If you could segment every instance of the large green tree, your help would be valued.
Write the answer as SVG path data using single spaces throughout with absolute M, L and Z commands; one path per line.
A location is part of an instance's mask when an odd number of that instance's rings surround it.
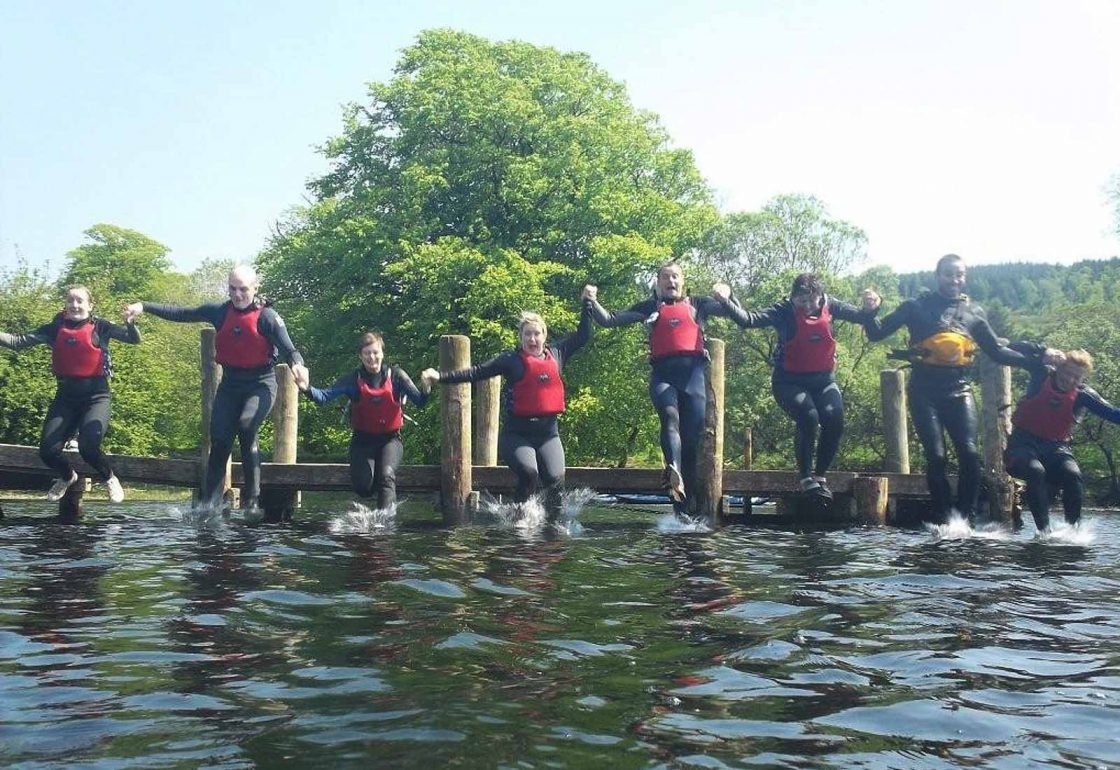
M 476 361 L 514 344 L 514 322 L 521 309 L 541 310 L 555 332 L 571 331 L 577 318 L 579 286 L 588 281 L 600 284 L 603 302 L 616 305 L 634 302 L 646 289 L 634 281 L 664 259 L 706 244 L 719 217 L 689 152 L 674 147 L 654 116 L 633 108 L 623 87 L 584 56 L 520 42 L 492 42 L 459 31 L 426 31 L 403 53 L 390 82 L 370 84 L 366 102 L 347 107 L 342 133 L 323 146 L 331 170 L 309 185 L 314 202 L 282 223 L 260 259 L 266 290 L 276 298 L 298 342 L 307 349 L 317 379 L 326 379 L 356 364 L 353 346 L 360 332 L 373 326 L 388 332 L 387 355 L 413 371 L 434 363 L 436 339 L 445 332 L 471 335 Z M 574 359 L 568 378 L 574 397 L 571 412 L 606 419 L 571 419 L 569 446 L 575 461 L 621 457 L 632 431 L 649 424 L 650 410 L 644 395 L 645 365 L 637 333 L 599 334 L 590 351 Z M 340 420 L 328 410 L 306 411 L 303 438 L 313 453 L 329 450 L 339 435 Z M 410 458 L 432 457 L 436 441 L 409 441 Z M 651 447 L 656 436 L 643 428 L 641 445 Z M 421 417 L 421 434 L 431 431 L 431 414 Z M 610 392 L 609 405 L 593 394 Z
M 70 251 L 61 279 L 62 285 L 83 284 L 115 296 L 139 296 L 160 287 L 164 276 L 172 267 L 167 256 L 169 248 L 140 232 L 109 224 L 97 224 L 83 232 L 87 242 Z

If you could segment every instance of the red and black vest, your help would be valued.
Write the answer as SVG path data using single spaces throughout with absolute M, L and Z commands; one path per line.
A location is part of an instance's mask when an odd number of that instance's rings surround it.
M 403 424 L 403 412 L 401 403 L 395 396 L 392 385 L 391 370 L 385 367 L 383 383 L 378 387 L 369 384 L 359 370 L 356 374 L 359 395 L 356 401 L 351 403 L 350 412 L 350 422 L 354 430 L 375 434 L 387 434 L 399 431 Z
M 703 333 L 690 301 L 686 298 L 671 304 L 661 303 L 657 309 L 658 315 L 652 326 L 650 337 L 651 360 L 656 360 L 675 355 L 704 356 L 705 351 Z
M 1064 392 L 1056 389 L 1053 384 L 1053 377 L 1046 377 L 1038 392 L 1021 400 L 1012 417 L 1012 424 L 1038 437 L 1052 441 L 1065 442 L 1070 440 L 1073 427 L 1077 420 L 1074 411 L 1074 406 L 1080 390 L 1076 387 Z
M 549 349 L 545 348 L 543 359 L 530 355 L 521 349 L 520 354 L 525 370 L 524 376 L 511 385 L 511 413 L 517 417 L 539 417 L 552 416 L 565 412 L 565 390 L 556 359 Z
M 215 336 L 215 360 L 224 366 L 248 369 L 265 367 L 272 362 L 273 344 L 258 330 L 259 318 L 265 307 L 256 305 L 245 311 L 239 311 L 230 303 L 227 307 L 225 316 Z
M 826 302 L 817 317 L 808 316 L 795 307 L 794 312 L 795 333 L 793 337 L 784 343 L 782 367 L 787 373 L 816 373 L 833 371 L 836 363 L 836 341 L 832 334 L 830 310 Z
M 75 327 L 68 327 L 61 320 L 52 346 L 52 371 L 57 376 L 64 377 L 87 378 L 106 376 L 107 370 L 104 350 L 93 343 L 95 324 L 91 317 L 87 322 Z

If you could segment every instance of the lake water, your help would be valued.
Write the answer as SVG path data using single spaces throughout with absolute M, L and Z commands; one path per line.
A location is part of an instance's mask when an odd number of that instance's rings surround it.
M 50 522 L 53 505 L 4 502 L 7 520 L 0 523 L 0 764 L 8 768 L 476 767 L 481 768 L 1120 768 L 1120 517 L 1090 512 L 1081 530 L 1040 541 L 1029 524 L 1021 533 L 938 532 L 877 528 L 807 531 L 732 526 L 713 533 L 676 531 L 653 513 L 591 508 L 568 533 L 525 531 L 495 523 L 445 531 L 422 503 L 407 503 L 397 526 L 367 532 L 369 520 L 314 501 L 286 527 L 186 519 L 175 504 L 88 505 L 84 522 L 73 527 Z

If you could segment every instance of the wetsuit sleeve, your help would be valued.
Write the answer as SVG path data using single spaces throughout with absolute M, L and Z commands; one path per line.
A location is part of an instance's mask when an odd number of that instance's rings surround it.
M 561 361 L 565 361 L 570 355 L 580 349 L 589 341 L 591 334 L 591 319 L 592 311 L 590 301 L 585 301 L 582 308 L 579 325 L 574 333 L 557 341 L 553 347 L 559 354 Z
M 57 324 L 53 322 L 41 326 L 29 333 L 22 334 L 18 333 L 14 334 L 0 332 L 0 346 L 16 350 L 27 348 L 42 344 L 51 345 L 57 333 Z
M 1081 387 L 1074 406 L 1075 410 L 1083 408 L 1091 413 L 1107 421 L 1114 423 L 1120 423 L 1120 410 L 1104 399 L 1091 388 Z
M 1037 385 L 1041 385 L 1041 380 L 1049 375 L 1050 369 L 1043 362 L 1043 357 L 1047 346 L 1038 343 L 1027 341 L 1017 341 L 1008 345 L 1007 348 L 1022 355 L 1024 359 L 1018 366 L 1030 371 L 1032 376 L 1032 386 L 1035 386 L 1037 378 Z
M 440 382 L 449 384 L 469 382 L 473 382 L 497 376 L 511 377 L 514 372 L 514 367 L 520 363 L 517 351 L 507 351 L 487 361 L 465 369 L 447 372 L 440 371 Z
M 914 300 L 907 300 L 885 317 L 879 320 L 876 316 L 864 317 L 863 324 L 867 338 L 871 341 L 879 341 L 885 339 L 908 323 L 915 306 Z
M 873 311 L 868 311 L 849 303 L 829 297 L 827 300 L 830 313 L 833 318 L 847 322 L 865 325 L 869 321 L 875 318 L 879 309 L 877 308 Z
M 409 402 L 419 408 L 423 408 L 428 401 L 429 395 L 422 392 L 414 383 L 405 371 L 397 367 L 393 367 L 393 384 L 394 392 L 401 394 L 406 397 Z
M 304 365 L 303 357 L 295 347 L 288 334 L 286 326 L 279 314 L 270 308 L 266 308 L 259 316 L 258 325 L 258 331 L 267 338 L 276 347 L 281 359 L 290 365 Z
M 981 350 L 997 363 L 1024 368 L 1029 368 L 1029 358 L 1022 353 L 1001 344 L 980 308 L 973 308 L 974 316 L 969 331 Z
M 127 323 L 124 325 L 115 324 L 104 319 L 98 319 L 97 324 L 97 333 L 100 340 L 115 340 L 129 344 L 137 344 L 141 342 L 141 336 L 138 327 L 133 323 Z
M 144 312 L 172 322 L 207 322 L 218 328 L 224 319 L 226 303 L 210 303 L 192 308 L 163 304 L 142 302 Z
M 634 323 L 644 322 L 654 311 L 656 307 L 654 300 L 650 299 L 635 304 L 626 310 L 615 312 L 608 311 L 594 299 L 589 301 L 593 318 L 600 325 L 606 327 L 618 327 Z
M 304 393 L 316 405 L 321 406 L 343 396 L 348 396 L 352 401 L 359 396 L 355 375 L 352 371 L 341 376 L 329 387 L 325 389 L 320 389 L 313 386 Z
M 778 327 L 782 322 L 782 307 L 780 303 L 761 311 L 746 310 L 736 302 L 729 302 L 725 307 L 725 315 L 742 328 L 753 328 Z

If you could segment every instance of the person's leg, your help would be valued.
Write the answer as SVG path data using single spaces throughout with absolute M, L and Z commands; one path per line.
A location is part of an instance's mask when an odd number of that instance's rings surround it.
M 1026 482 L 1024 497 L 1038 530 L 1045 531 L 1049 526 L 1049 505 L 1050 497 L 1046 470 L 1036 453 L 1027 448 L 1010 448 L 1007 453 L 1006 469 L 1010 475 Z
M 79 455 L 107 481 L 114 473 L 101 447 L 110 419 L 111 408 L 110 395 L 106 393 L 99 393 L 90 397 L 88 404 L 80 416 L 78 436 Z
M 819 422 L 819 414 L 808 390 L 802 384 L 773 380 L 772 391 L 776 402 L 793 420 L 795 429 L 794 446 L 799 478 L 803 479 L 810 478 Z
M 686 496 L 691 498 L 699 487 L 697 459 L 705 425 L 707 398 L 706 382 L 707 372 L 707 360 L 700 358 L 694 358 L 689 361 L 690 367 L 687 372 L 687 380 L 678 391 L 680 418 L 679 423 L 681 447 L 681 468 Z
M 1054 456 L 1052 463 L 1047 464 L 1048 475 L 1062 491 L 1063 508 L 1066 522 L 1071 525 L 1076 524 L 1080 521 L 1084 491 L 1084 485 L 1081 471 L 1075 459 L 1067 453 L 1059 453 Z
M 387 509 L 396 503 L 396 473 L 403 457 L 403 444 L 398 434 L 394 434 L 385 438 L 377 454 L 374 476 L 374 485 L 378 493 L 378 508 Z
M 982 475 L 982 465 L 977 444 L 977 416 L 971 393 L 966 392 L 942 400 L 938 403 L 941 420 L 954 446 L 959 469 L 957 496 L 957 506 L 961 515 L 971 520 L 975 515 Z
M 553 435 L 548 437 L 536 447 L 536 454 L 537 464 L 540 471 L 540 477 L 541 483 L 545 490 L 545 508 L 550 518 L 558 518 L 562 512 L 562 499 L 563 495 L 566 469 L 565 453 L 559 435 Z
M 373 496 L 374 492 L 375 465 L 376 459 L 374 455 L 375 445 L 366 437 L 353 434 L 349 446 L 349 460 L 352 489 L 360 498 L 369 498 Z
M 231 451 L 237 428 L 237 419 L 242 409 L 244 398 L 243 393 L 228 380 L 223 380 L 218 387 L 212 407 L 210 425 L 210 449 L 203 489 L 200 494 L 199 504 L 206 507 L 216 508 L 222 504 L 226 467 Z
M 841 392 L 836 382 L 830 382 L 821 390 L 812 394 L 816 405 L 821 427 L 814 472 L 816 476 L 823 477 L 829 470 L 838 452 L 844 427 L 844 406 Z
M 241 457 L 244 483 L 243 494 L 243 507 L 250 508 L 257 505 L 260 494 L 260 470 L 261 462 L 258 439 L 259 429 L 270 412 L 274 403 L 277 385 L 274 377 L 268 377 L 255 382 L 247 394 L 238 418 L 237 431 Z
M 927 468 L 927 480 L 935 519 L 941 521 L 947 520 L 951 502 L 951 489 L 947 477 L 947 462 L 940 420 L 931 400 L 921 389 L 911 387 L 909 394 L 909 409 L 912 422 L 925 456 Z
M 499 438 L 499 453 L 503 460 L 516 476 L 515 502 L 521 503 L 527 501 L 531 495 L 537 491 L 539 483 L 539 475 L 536 459 L 536 452 L 530 440 L 526 437 L 508 430 L 502 432 Z
M 39 447 L 39 454 L 44 464 L 56 471 L 62 480 L 70 480 L 74 475 L 72 467 L 63 454 L 63 448 L 77 429 L 81 415 L 71 402 L 57 394 L 49 407 L 43 426 Z

